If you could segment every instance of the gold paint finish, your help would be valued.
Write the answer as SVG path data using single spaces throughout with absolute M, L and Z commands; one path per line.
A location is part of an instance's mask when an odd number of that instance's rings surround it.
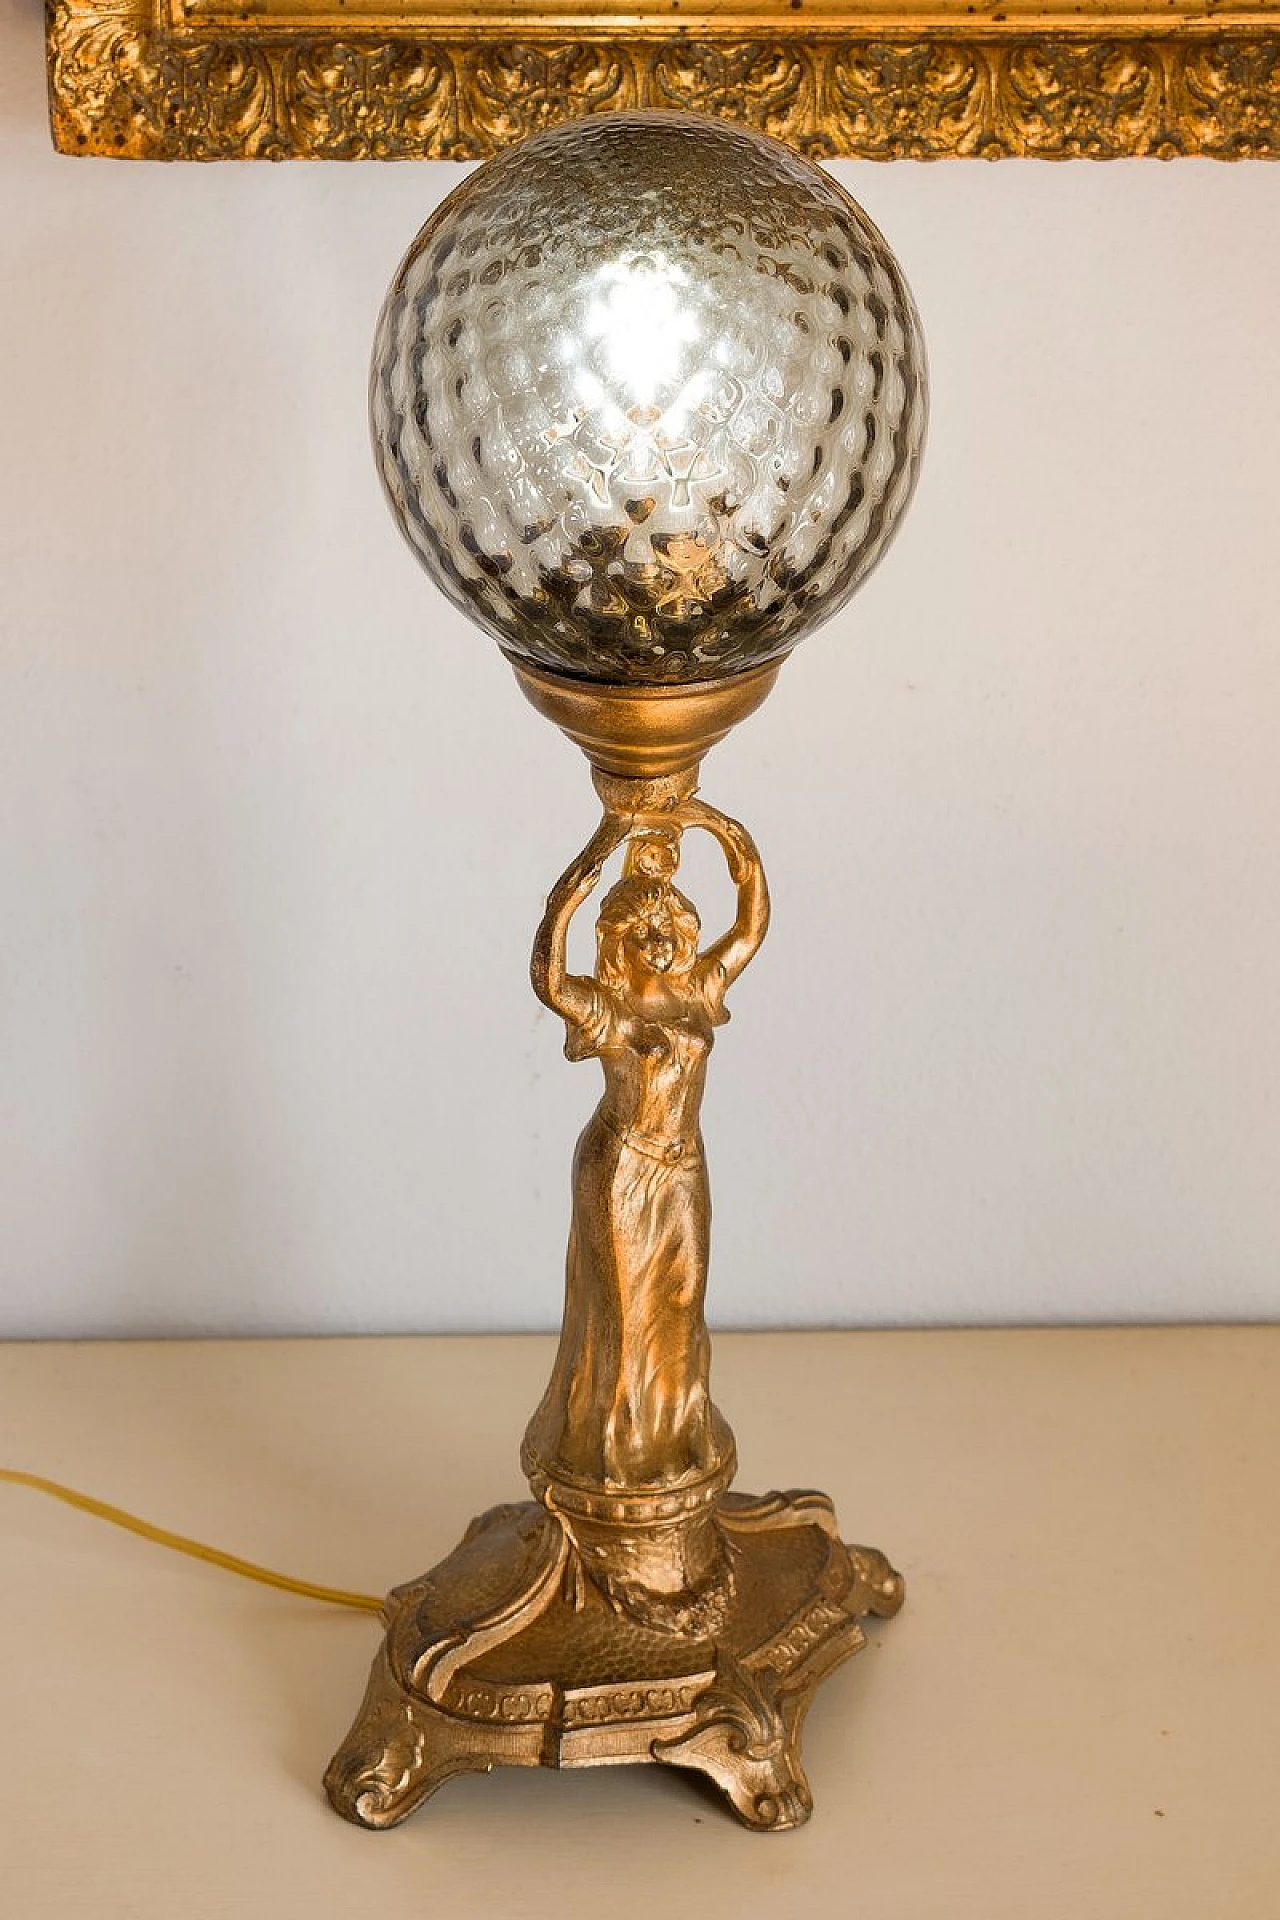
M 652 688 L 615 686 L 573 679 L 541 670 L 507 655 L 522 691 L 534 707 L 573 740 L 601 772 L 647 780 L 693 768 L 737 723 L 757 710 L 774 684 L 782 662 L 776 662 L 723 680 Z
M 862 1618 L 896 1612 L 903 1585 L 881 1554 L 841 1545 L 824 1495 L 797 1493 L 750 1500 L 728 1493 L 718 1507 L 717 1526 L 736 1585 L 715 1633 L 657 1631 L 606 1597 L 584 1572 L 571 1534 L 557 1515 L 534 1503 L 496 1507 L 475 1521 L 459 1548 L 427 1576 L 387 1597 L 388 1636 L 375 1659 L 360 1714 L 325 1775 L 329 1800 L 344 1817 L 374 1829 L 395 1826 L 450 1777 L 499 1765 L 577 1767 L 649 1761 L 701 1771 L 719 1787 L 745 1825 L 776 1832 L 804 1823 L 813 1807 L 798 1751 L 803 1716 L 820 1679 L 866 1644 Z
M 777 666 L 729 683 L 642 692 L 561 681 L 517 664 L 521 686 L 591 754 L 604 815 L 590 840 L 553 888 L 534 941 L 531 972 L 536 995 L 564 1021 L 569 1059 L 599 1061 L 605 1089 L 574 1153 L 563 1328 L 550 1383 L 528 1426 L 521 1457 L 535 1500 L 491 1509 L 428 1576 L 393 1591 L 383 1610 L 388 1629 L 360 1714 L 325 1776 L 330 1800 L 343 1815 L 370 1828 L 396 1824 L 455 1772 L 505 1765 L 588 1766 L 649 1760 L 705 1772 L 748 1826 L 777 1831 L 803 1822 L 813 1805 L 798 1753 L 802 1715 L 819 1680 L 864 1644 L 862 1617 L 896 1612 L 903 1583 L 881 1553 L 842 1544 L 829 1500 L 811 1491 L 748 1498 L 729 1491 L 737 1460 L 731 1431 L 710 1397 L 710 1346 L 704 1315 L 712 1210 L 699 1116 L 711 1048 L 728 1015 L 726 997 L 767 934 L 770 902 L 761 859 L 748 830 L 697 797 L 696 743 L 719 738 L 766 696 Z M 697 910 L 676 884 L 685 833 L 703 831 L 720 846 L 737 898 L 732 925 L 705 945 Z M 619 851 L 623 872 L 598 905 L 594 972 L 569 971 L 567 932 Z
M 971 8 L 909 0 L 744 0 L 730 10 L 707 4 L 680 10 L 648 0 L 620 15 L 572 0 L 505 17 L 492 3 L 462 13 L 418 0 L 391 14 L 365 0 L 265 0 L 250 17 L 237 7 L 167 0 L 49 0 L 47 44 L 53 140 L 61 152 L 151 159 L 480 159 L 551 125 L 601 111 L 669 107 L 740 121 L 811 153 L 869 158 L 1275 157 L 1280 151 L 1280 5 L 1274 0 L 1221 8 L 1209 0 L 1084 0 L 1073 6 L 1038 0 L 985 0 Z

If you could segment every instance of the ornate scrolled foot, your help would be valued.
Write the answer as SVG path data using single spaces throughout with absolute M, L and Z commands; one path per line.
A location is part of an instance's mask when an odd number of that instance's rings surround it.
M 870 1613 L 883 1618 L 892 1617 L 902 1606 L 905 1595 L 905 1584 L 902 1576 L 878 1549 L 850 1545 L 848 1549 L 854 1571 L 854 1583 L 851 1600 L 852 1609 L 858 1613 Z
M 678 1755 L 656 1752 L 654 1757 L 662 1761 L 670 1757 L 676 1764 L 704 1772 L 721 1789 L 739 1820 L 757 1831 L 780 1832 L 803 1825 L 810 1817 L 813 1804 L 809 1786 L 797 1756 L 780 1751 L 764 1753 L 751 1750 L 739 1735 L 717 1724 L 684 1742 Z
M 354 1725 L 331 1762 L 323 1781 L 331 1805 L 345 1818 L 374 1830 L 397 1825 L 448 1779 L 462 1771 L 489 1771 L 493 1762 L 467 1745 L 465 1730 L 458 1723 L 407 1692 L 395 1680 L 384 1647 L 374 1661 L 365 1698 Z
M 802 1825 L 812 1814 L 812 1797 L 799 1755 L 800 1728 L 810 1688 L 772 1696 L 736 1661 L 722 1654 L 717 1663 L 717 1680 L 698 1702 L 696 1723 L 692 1731 L 679 1738 L 653 1744 L 653 1759 L 703 1772 L 722 1790 L 739 1819 L 760 1831 L 782 1831 Z

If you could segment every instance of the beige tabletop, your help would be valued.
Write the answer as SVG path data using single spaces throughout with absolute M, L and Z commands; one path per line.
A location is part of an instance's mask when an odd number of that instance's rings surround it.
M 716 1343 L 715 1392 L 738 1431 L 743 1489 L 819 1484 L 835 1495 L 847 1537 L 883 1546 L 907 1574 L 907 1608 L 818 1693 L 804 1745 L 817 1810 L 806 1829 L 774 1836 L 745 1832 L 689 1777 L 649 1766 L 459 1778 L 400 1829 L 376 1835 L 343 1824 L 322 1800 L 318 1777 L 357 1706 L 378 1633 L 375 1619 L 266 1590 L 165 1552 L 21 1489 L 0 1486 L 0 1912 L 17 1920 L 207 1920 L 595 1916 L 835 1914 L 895 1920 L 1278 1920 L 1280 1890 L 1280 1328 L 726 1336 Z M 523 1492 L 514 1462 L 519 1436 L 550 1365 L 547 1339 L 469 1339 L 0 1346 L 0 1463 L 64 1479 L 166 1525 L 307 1578 L 376 1592 L 418 1573 L 450 1548 L 473 1511 Z

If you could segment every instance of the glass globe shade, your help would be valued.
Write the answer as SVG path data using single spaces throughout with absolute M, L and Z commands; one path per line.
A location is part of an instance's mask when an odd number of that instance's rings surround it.
M 837 182 L 782 145 L 749 131 L 679 113 L 601 115 L 533 138 L 469 175 L 420 231 L 395 277 L 378 324 L 371 375 L 372 434 L 384 485 L 403 534 L 443 592 L 515 657 L 562 675 L 621 685 L 669 685 L 719 679 L 778 659 L 846 600 L 884 553 L 913 491 L 927 412 L 925 353 L 916 310 L 896 260 L 873 224 Z

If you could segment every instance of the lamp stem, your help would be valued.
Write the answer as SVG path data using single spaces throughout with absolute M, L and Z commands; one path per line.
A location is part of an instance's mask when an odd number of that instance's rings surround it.
M 617 1607 L 654 1626 L 710 1630 L 722 1619 L 732 1593 L 732 1572 L 714 1511 L 737 1465 L 732 1433 L 709 1396 L 710 1345 L 704 1317 L 712 1209 L 699 1116 L 715 1030 L 726 1021 L 725 994 L 758 949 L 768 926 L 768 895 L 761 858 L 745 828 L 696 797 L 698 766 L 652 778 L 593 773 L 604 812 L 595 834 L 553 888 L 534 945 L 532 975 L 538 996 L 564 1020 L 569 1059 L 600 1061 L 605 1090 L 574 1151 L 563 1326 L 552 1378 L 526 1433 L 522 1458 L 533 1491 L 569 1530 L 574 1558 Z M 703 945 L 698 911 L 677 885 L 683 835 L 691 827 L 708 831 L 722 847 L 738 892 L 735 920 L 723 937 Z M 598 907 L 595 971 L 574 976 L 565 960 L 569 927 L 577 911 L 598 888 L 606 859 L 621 848 L 623 872 Z

